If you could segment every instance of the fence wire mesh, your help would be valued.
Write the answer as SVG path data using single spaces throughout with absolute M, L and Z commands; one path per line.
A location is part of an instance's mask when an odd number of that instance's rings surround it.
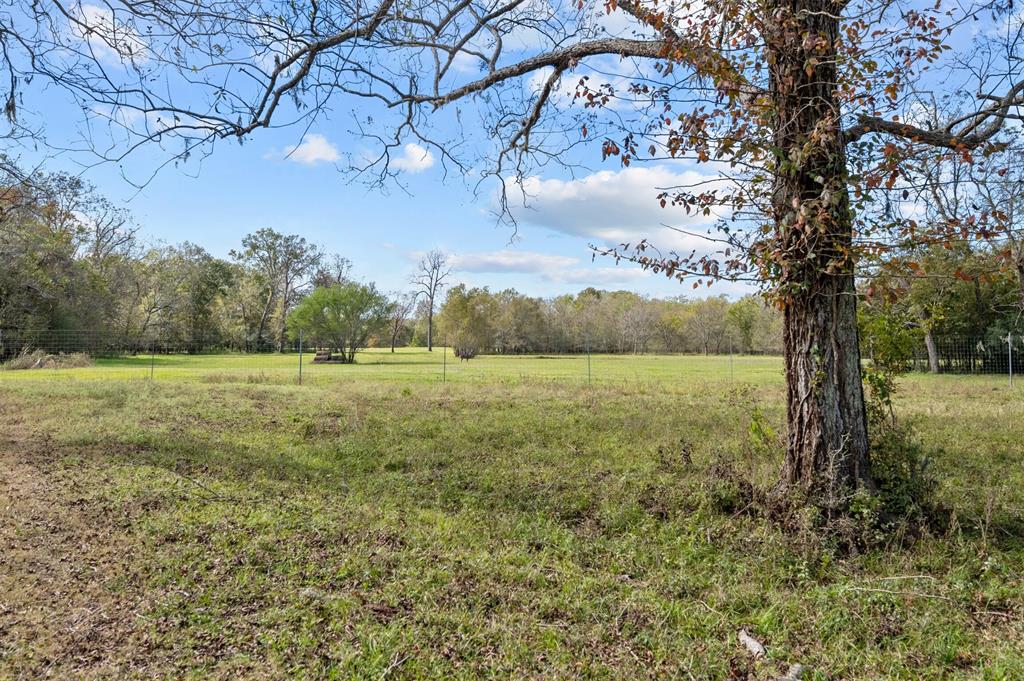
M 713 354 L 655 354 L 632 352 L 592 352 L 589 342 L 530 352 L 478 354 L 471 359 L 461 359 L 443 341 L 431 351 L 424 347 L 369 348 L 356 351 L 353 364 L 339 361 L 336 351 L 327 362 L 326 352 L 298 339 L 280 346 L 269 343 L 251 343 L 250 348 L 260 347 L 262 352 L 247 351 L 246 345 L 228 345 L 214 339 L 157 337 L 141 340 L 128 339 L 106 332 L 0 329 L 0 381 L 36 378 L 65 378 L 71 380 L 135 380 L 314 384 L 357 380 L 466 382 L 471 381 L 505 382 L 534 381 L 566 382 L 580 385 L 616 383 L 669 383 L 683 371 L 690 377 L 711 380 L 777 380 L 782 370 L 781 358 L 769 355 Z
M 912 361 L 912 367 L 915 371 L 954 374 L 1011 374 L 1018 375 L 1024 372 L 1024 336 L 1008 333 L 1004 334 L 994 334 L 984 338 L 974 337 L 939 337 L 932 340 L 930 344 L 924 343 L 916 347 Z
M 779 379 L 783 370 L 781 357 L 724 352 L 701 354 L 655 354 L 636 352 L 593 352 L 590 342 L 531 352 L 479 354 L 468 360 L 459 358 L 443 341 L 431 351 L 424 347 L 369 348 L 356 351 L 353 363 L 342 362 L 334 352 L 328 361 L 325 352 L 298 339 L 281 344 L 268 342 L 231 344 L 220 339 L 159 337 L 131 339 L 108 332 L 0 329 L 0 380 L 36 377 L 65 377 L 70 379 L 151 380 L 195 380 L 209 382 L 319 383 L 362 379 L 402 381 L 548 381 L 584 384 L 619 382 L 669 383 L 683 370 L 691 379 L 759 381 Z M 999 374 L 1017 376 L 1024 374 L 1024 338 L 1009 334 L 1004 337 L 973 338 L 943 337 L 915 349 L 908 365 L 915 371 L 951 374 Z M 863 356 L 870 361 L 872 348 L 864 348 Z

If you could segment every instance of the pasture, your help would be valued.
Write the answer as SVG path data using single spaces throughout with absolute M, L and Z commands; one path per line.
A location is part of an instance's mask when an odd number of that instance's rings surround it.
M 602 356 L 585 357 L 482 357 L 463 363 L 414 350 L 365 352 L 355 366 L 305 364 L 299 386 L 296 355 L 161 356 L 106 360 L 84 369 L 0 372 L 0 514 L 0 678 L 71 677 L 427 679 L 526 678 L 781 678 L 795 663 L 807 667 L 805 678 L 1024 678 L 1024 388 L 1009 388 L 1004 377 L 905 375 L 896 402 L 898 419 L 915 427 L 939 482 L 938 498 L 953 511 L 948 528 L 915 538 L 895 531 L 876 549 L 845 556 L 786 532 L 751 510 L 740 479 L 768 486 L 780 468 L 784 386 L 780 359 L 744 357 Z M 741 628 L 766 646 L 768 656 L 755 658 L 738 639 Z
M 359 351 L 355 365 L 313 363 L 314 353 L 308 352 L 301 356 L 302 382 L 308 384 L 343 382 L 514 382 L 526 380 L 550 380 L 578 384 L 605 383 L 629 383 L 670 384 L 676 382 L 735 380 L 758 383 L 782 381 L 780 357 L 712 355 L 631 355 L 627 354 L 483 355 L 466 362 L 453 357 L 451 349 L 437 347 L 432 353 L 423 348 L 399 348 L 393 353 L 385 349 L 368 349 Z M 147 379 L 179 381 L 272 383 L 298 383 L 300 358 L 297 353 L 223 354 L 142 354 L 96 359 L 94 366 L 74 369 L 53 369 L 0 372 L 0 381 L 33 379 L 52 378 L 78 380 L 126 380 Z

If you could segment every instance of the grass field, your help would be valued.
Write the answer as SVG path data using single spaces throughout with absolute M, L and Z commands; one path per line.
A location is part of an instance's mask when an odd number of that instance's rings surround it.
M 511 381 L 536 379 L 566 381 L 581 384 L 633 381 L 668 383 L 680 380 L 741 378 L 746 382 L 781 381 L 781 358 L 775 357 L 742 356 L 632 355 L 484 355 L 465 363 L 454 357 L 450 349 L 437 348 L 431 353 L 422 348 L 402 348 L 393 353 L 387 350 L 370 349 L 359 352 L 356 365 L 315 364 L 311 353 L 302 356 L 302 383 L 346 382 L 355 381 L 476 382 Z M 39 373 L 74 380 L 128 380 L 153 378 L 157 380 L 201 380 L 207 382 L 242 382 L 297 383 L 299 378 L 299 354 L 260 354 L 226 353 L 191 355 L 140 355 L 96 360 L 95 366 L 77 369 L 14 371 L 0 371 L 0 380 L 40 379 Z
M 779 678 L 795 662 L 811 668 L 806 678 L 1024 678 L 1024 391 L 997 377 L 909 376 L 902 379 L 897 415 L 917 429 L 941 482 L 938 496 L 955 511 L 949 530 L 914 540 L 896 533 L 870 552 L 838 557 L 745 510 L 742 495 L 721 472 L 728 467 L 767 485 L 780 465 L 781 447 L 751 434 L 751 421 L 782 432 L 784 378 L 777 358 L 721 358 L 592 356 L 589 386 L 584 357 L 550 359 L 486 357 L 448 366 L 443 384 L 437 359 L 422 352 L 372 353 L 359 366 L 304 366 L 304 385 L 295 385 L 296 356 L 156 357 L 153 382 L 143 380 L 149 357 L 78 370 L 5 372 L 0 378 L 0 651 L 0 678 L 82 677 L 419 679 L 532 678 Z M 769 655 L 756 661 L 737 639 L 742 628 L 764 644 Z

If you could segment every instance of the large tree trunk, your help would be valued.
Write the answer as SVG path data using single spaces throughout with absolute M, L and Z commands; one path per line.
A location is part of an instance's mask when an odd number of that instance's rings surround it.
M 836 93 L 836 46 L 838 27 L 833 0 L 788 0 L 776 4 L 774 31 L 769 32 L 771 95 L 775 110 L 774 138 L 779 160 L 775 172 L 773 216 L 777 238 L 774 255 L 780 267 L 779 295 L 784 305 L 784 353 L 787 383 L 788 446 L 783 474 L 783 485 L 800 487 L 831 508 L 844 509 L 851 490 L 863 486 L 871 487 L 868 437 L 861 374 L 853 266 L 852 242 L 853 224 L 847 189 L 847 168 Z
M 932 329 L 931 329 L 930 325 L 926 327 L 924 338 L 928 357 L 929 371 L 934 374 L 939 373 L 939 365 L 937 349 Z
M 784 350 L 787 385 L 788 446 L 784 472 L 784 482 L 832 495 L 828 500 L 831 505 L 842 505 L 842 496 L 852 488 L 870 483 L 867 429 L 860 370 L 860 358 L 855 306 L 856 300 L 852 274 L 843 276 L 823 275 L 810 286 L 813 293 L 791 297 L 786 306 L 784 317 Z

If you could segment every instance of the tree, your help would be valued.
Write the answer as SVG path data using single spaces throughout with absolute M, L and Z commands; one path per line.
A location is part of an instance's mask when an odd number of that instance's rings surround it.
M 763 302 L 752 296 L 747 296 L 729 306 L 726 317 L 727 324 L 734 330 L 740 345 L 740 352 L 749 353 L 753 348 L 755 335 L 763 306 Z
M 346 283 L 349 281 L 349 275 L 352 265 L 350 260 L 337 254 L 334 254 L 322 260 L 318 265 L 312 277 L 311 285 L 315 288 L 325 288 Z
M 500 353 L 517 353 L 552 349 L 550 329 L 546 328 L 542 301 L 522 295 L 511 288 L 494 294 L 493 301 L 495 309 L 492 321 L 494 349 Z
M 690 333 L 697 339 L 704 354 L 715 353 L 721 353 L 727 336 L 728 316 L 730 306 L 724 296 L 706 298 L 693 303 L 694 311 L 688 322 Z
M 136 231 L 130 215 L 99 194 L 94 186 L 69 173 L 19 172 L 20 181 L 0 187 L 0 261 L 4 262 L 0 276 L 0 326 L 45 329 L 65 329 L 97 335 L 116 325 L 123 308 L 123 289 L 131 289 L 135 273 L 131 263 L 138 255 Z
M 990 245 L 999 257 L 1002 266 L 1015 274 L 1017 282 L 1018 304 L 1018 313 L 1024 318 L 1024 149 L 1015 144 L 1008 153 L 988 163 L 968 167 L 971 183 L 975 189 L 976 196 L 982 208 L 983 228 L 979 230 L 980 237 Z
M 409 319 L 415 308 L 416 302 L 416 296 L 408 293 L 397 293 L 393 295 L 391 303 L 391 312 L 389 320 L 390 342 L 391 352 L 394 353 L 398 338 L 406 328 Z
M 265 330 L 277 305 L 278 323 L 278 351 L 284 351 L 286 321 L 288 313 L 309 277 L 318 269 L 323 257 L 318 248 L 299 235 L 284 235 L 265 227 L 243 238 L 241 251 L 232 251 L 231 255 L 238 261 L 256 270 L 265 288 L 265 296 L 256 337 L 257 348 L 263 346 Z
M 350 282 L 326 288 L 317 288 L 304 298 L 289 315 L 289 330 L 292 338 L 297 338 L 299 333 L 315 343 L 340 350 L 345 363 L 354 363 L 356 352 L 365 346 L 372 335 L 386 328 L 393 306 L 386 296 L 378 292 L 373 284 L 366 285 Z
M 226 0 L 207 10 L 169 2 L 118 4 L 100 19 L 31 2 L 4 23 L 15 37 L 0 58 L 10 75 L 6 110 L 13 117 L 21 85 L 36 75 L 62 87 L 88 111 L 106 108 L 124 141 L 116 146 L 93 145 L 107 159 L 148 142 L 178 138 L 182 157 L 293 119 L 308 126 L 335 96 L 353 96 L 377 108 L 365 137 L 380 146 L 356 171 L 378 170 L 381 182 L 394 173 L 391 153 L 412 138 L 437 150 L 446 163 L 468 173 L 477 167 L 456 155 L 475 128 L 495 141 L 491 174 L 499 179 L 502 206 L 517 178 L 583 140 L 597 140 L 603 156 L 628 166 L 645 160 L 688 157 L 718 167 L 741 183 L 724 188 L 709 183 L 659 190 L 660 201 L 709 215 L 723 207 L 731 220 L 710 253 L 662 254 L 646 241 L 600 250 L 680 278 L 759 277 L 783 312 L 788 441 L 781 488 L 872 489 L 865 407 L 861 382 L 854 276 L 860 259 L 897 240 L 928 241 L 928 231 L 907 220 L 866 220 L 875 199 L 894 189 L 909 159 L 929 148 L 968 160 L 991 143 L 1024 102 L 1018 24 L 1010 3 L 981 1 L 951 8 L 871 0 L 707 0 L 663 4 L 631 0 L 597 4 L 626 18 L 629 28 L 611 34 L 587 4 L 438 0 L 318 3 L 272 3 L 261 12 L 242 0 Z M 914 111 L 925 97 L 915 87 L 939 66 L 980 94 L 975 107 L 937 126 L 915 125 Z M 949 35 L 985 14 L 999 18 L 999 30 L 979 34 L 958 54 Z M 464 125 L 462 109 L 445 116 L 436 110 L 481 95 L 481 124 Z M 566 116 L 562 79 L 579 78 L 570 99 L 583 105 Z M 427 123 L 444 118 L 458 128 L 445 139 L 433 135 Z M 98 54 L 119 56 L 120 70 L 102 68 Z M 479 72 L 458 69 L 467 60 L 479 64 Z M 588 66 L 605 77 L 588 81 Z
M 461 284 L 450 289 L 439 315 L 440 322 L 447 344 L 455 349 L 458 355 L 465 352 L 470 356 L 489 350 L 493 343 L 494 335 L 492 321 L 495 317 L 495 305 L 494 298 L 486 288 L 469 288 Z
M 417 269 L 411 280 L 412 284 L 417 287 L 419 294 L 423 295 L 426 302 L 427 326 L 427 346 L 429 352 L 433 350 L 433 341 L 434 314 L 438 295 L 446 280 L 451 273 L 451 269 L 448 266 L 448 255 L 438 250 L 432 250 L 423 256 L 417 265 Z

